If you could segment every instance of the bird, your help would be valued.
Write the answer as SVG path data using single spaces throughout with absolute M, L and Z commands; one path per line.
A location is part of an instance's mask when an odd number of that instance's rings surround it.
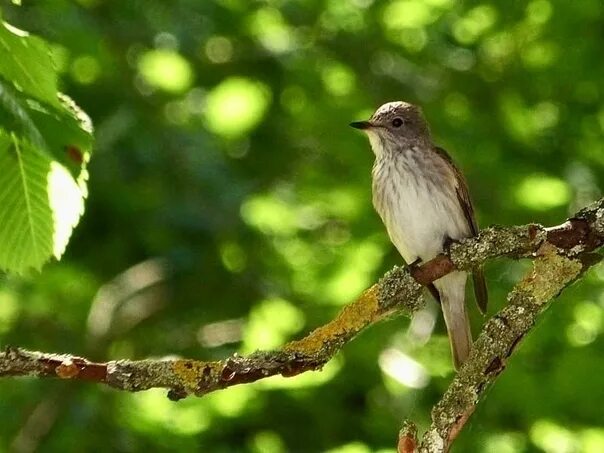
M 375 158 L 372 170 L 372 199 L 374 207 L 384 223 L 390 239 L 408 266 L 417 266 L 430 260 L 450 246 L 452 242 L 477 235 L 479 231 L 466 180 L 447 152 L 433 143 L 429 126 L 420 107 L 403 101 L 387 102 L 379 107 L 369 120 L 352 122 L 350 126 L 362 130 L 368 137 Z M 472 334 L 465 301 L 465 290 L 468 273 L 461 271 L 452 271 L 427 287 L 441 306 L 450 342 L 454 366 L 457 371 L 466 360 L 472 348 Z M 474 293 L 480 312 L 485 313 L 488 301 L 488 292 L 482 268 L 475 268 L 473 272 Z

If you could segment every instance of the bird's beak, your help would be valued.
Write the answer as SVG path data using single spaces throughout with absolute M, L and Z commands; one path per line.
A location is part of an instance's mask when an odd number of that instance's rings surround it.
M 350 126 L 354 128 L 364 130 L 368 129 L 373 125 L 368 121 L 356 121 L 358 122 L 354 122 L 350 123 Z

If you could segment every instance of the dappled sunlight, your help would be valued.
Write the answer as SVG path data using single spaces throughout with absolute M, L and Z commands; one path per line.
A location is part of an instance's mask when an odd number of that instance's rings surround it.
M 248 442 L 252 453 L 285 453 L 287 450 L 285 443 L 277 433 L 272 431 L 263 431 L 254 435 L 252 439 Z
M 414 389 L 420 389 L 426 387 L 429 382 L 429 376 L 426 369 L 418 362 L 406 354 L 394 348 L 390 348 L 385 350 L 380 354 L 378 362 L 383 372 L 405 386 Z
M 371 277 L 381 262 L 384 252 L 380 244 L 370 240 L 357 244 L 354 247 L 350 246 L 344 247 L 342 251 L 342 260 L 331 277 L 326 283 L 324 291 L 324 302 L 340 305 L 346 304 L 352 300 L 362 291 L 371 285 Z
M 325 7 L 320 16 L 319 23 L 323 29 L 333 33 L 341 30 L 349 32 L 360 31 L 365 24 L 366 18 L 362 10 L 368 8 L 375 0 L 329 0 L 325 2 Z
M 209 402 L 197 399 L 190 399 L 176 406 L 165 397 L 165 390 L 159 389 L 154 389 L 148 391 L 127 395 L 119 395 L 124 402 L 118 415 L 124 425 L 135 431 L 154 432 L 158 429 L 181 435 L 193 435 L 201 432 L 208 427 L 211 421 L 211 416 L 208 410 Z
M 575 428 L 571 430 L 562 423 L 558 423 L 551 420 L 541 419 L 534 423 L 530 431 L 530 437 L 532 442 L 546 453 L 573 453 L 577 452 L 586 453 L 599 453 L 604 451 L 604 429 L 597 427 L 583 427 Z
M 231 272 L 236 273 L 242 272 L 246 268 L 247 258 L 244 248 L 235 242 L 230 241 L 223 243 L 220 247 L 220 254 L 224 267 Z
M 229 38 L 221 36 L 212 36 L 207 41 L 205 45 L 205 53 L 207 57 L 211 62 L 219 64 L 225 63 L 231 60 L 233 56 L 233 44 Z
M 285 343 L 289 336 L 301 330 L 305 322 L 305 317 L 303 313 L 291 303 L 283 299 L 277 298 L 271 298 L 263 301 L 255 305 L 248 317 L 246 325 L 243 332 L 243 338 L 242 353 L 250 353 L 259 349 L 268 350 L 277 348 Z
M 296 45 L 296 39 L 292 30 L 284 20 L 279 10 L 275 8 L 265 7 L 257 10 L 249 16 L 248 21 L 250 31 L 268 51 L 275 53 L 282 53 L 292 50 Z
M 470 10 L 462 17 L 455 22 L 453 26 L 453 35 L 461 44 L 468 45 L 473 44 L 495 24 L 498 13 L 494 6 L 484 4 L 476 7 Z
M 366 445 L 361 442 L 353 442 L 344 445 L 327 450 L 325 453 L 371 453 L 371 449 Z
M 205 116 L 208 128 L 213 132 L 226 138 L 233 138 L 248 133 L 260 123 L 268 108 L 271 98 L 271 91 L 263 84 L 257 81 L 241 77 L 232 77 L 223 81 L 207 94 Z
M 20 311 L 18 301 L 14 292 L 3 288 L 0 291 L 0 334 L 4 334 L 10 331 L 18 317 Z
M 180 93 L 184 92 L 191 87 L 194 75 L 190 64 L 185 57 L 175 51 L 167 49 L 156 49 L 146 51 L 142 53 L 138 61 L 138 69 L 145 82 L 152 87 L 173 93 Z
M 509 432 L 505 433 L 498 433 L 490 435 L 485 439 L 484 446 L 480 453 L 517 453 L 526 450 L 527 439 L 525 435 L 521 433 Z
M 87 334 L 95 341 L 105 338 L 116 328 L 131 328 L 160 309 L 165 302 L 164 296 L 159 285 L 167 279 L 169 271 L 166 262 L 158 258 L 152 258 L 125 269 L 111 280 L 102 285 L 91 300 L 90 309 L 87 320 Z
M 549 420 L 542 419 L 535 422 L 531 428 L 530 433 L 530 437 L 533 443 L 542 449 L 545 453 L 572 453 L 578 450 L 579 443 L 573 432 L 567 428 L 561 425 Z
M 516 187 L 516 198 L 518 202 L 529 209 L 538 210 L 546 210 L 567 204 L 570 200 L 571 194 L 570 189 L 567 183 L 561 179 L 546 175 L 535 174 L 527 177 Z
M 436 21 L 445 8 L 441 7 L 445 5 L 436 5 L 428 2 L 405 0 L 395 0 L 388 3 L 384 10 L 382 18 L 387 29 L 399 30 L 407 28 L 417 28 L 426 26 Z
M 89 55 L 83 55 L 78 57 L 72 62 L 71 69 L 71 74 L 75 81 L 81 84 L 86 85 L 92 84 L 97 80 L 101 73 L 101 68 L 97 59 Z
M 204 402 L 209 412 L 224 417 L 238 417 L 254 400 L 258 396 L 258 392 L 251 386 L 238 386 L 228 390 L 234 390 L 231 392 L 214 392 L 204 397 Z
M 219 321 L 214 323 L 206 324 L 200 327 L 197 333 L 197 339 L 202 346 L 209 348 L 222 346 L 228 344 L 237 343 L 241 341 L 245 323 L 243 319 L 228 319 L 230 320 Z
M 350 94 L 355 87 L 356 79 L 354 72 L 348 67 L 340 63 L 332 62 L 328 62 L 322 69 L 322 80 L 326 90 L 330 94 L 334 96 L 345 96 Z
M 603 318 L 602 307 L 592 302 L 579 302 L 574 308 L 574 322 L 567 327 L 567 337 L 570 344 L 574 346 L 584 346 L 594 342 L 602 330 L 603 322 Z
M 540 103 L 532 106 L 526 105 L 525 101 L 518 93 L 510 92 L 502 94 L 499 98 L 499 105 L 503 116 L 506 121 L 506 125 L 510 134 L 516 139 L 528 143 L 533 141 L 548 130 L 556 126 L 559 120 L 559 108 L 554 102 L 546 101 Z
M 55 162 L 51 162 L 49 172 L 47 176 L 47 183 L 48 201 L 53 214 L 54 231 L 53 234 L 53 253 L 57 258 L 61 256 L 65 250 L 73 229 L 78 222 L 84 210 L 84 195 L 76 182 L 68 171 L 61 165 Z
M 420 364 L 430 376 L 437 377 L 442 377 L 450 375 L 454 370 L 450 357 L 451 357 L 450 347 L 448 337 L 444 334 L 431 336 L 429 341 L 425 345 L 416 348 L 412 350 L 412 358 Z M 401 337 L 401 342 L 405 339 Z
M 165 431 L 178 435 L 194 435 L 202 432 L 209 427 L 213 420 L 225 417 L 238 417 L 258 393 L 252 386 L 238 386 L 227 392 L 216 392 L 208 395 L 203 398 L 190 398 L 176 405 L 165 397 L 166 390 L 160 389 L 154 389 L 130 395 L 121 395 L 120 397 L 125 403 L 120 410 L 119 415 L 122 422 L 131 429 L 144 432 Z
M 268 235 L 291 235 L 298 229 L 298 217 L 294 206 L 274 196 L 268 195 L 257 195 L 245 201 L 241 208 L 241 216 L 246 223 L 258 229 Z
M 394 448 L 390 449 L 373 449 L 359 441 L 357 442 L 353 442 L 330 449 L 325 451 L 324 453 L 395 453 L 396 450 Z

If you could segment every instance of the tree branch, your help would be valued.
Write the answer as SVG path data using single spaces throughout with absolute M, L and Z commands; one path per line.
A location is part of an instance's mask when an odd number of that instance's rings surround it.
M 432 424 L 419 444 L 413 423 L 407 422 L 400 435 L 399 452 L 442 452 L 447 450 L 473 411 L 484 390 L 503 370 L 514 348 L 532 327 L 537 317 L 547 306 L 549 301 L 575 280 L 596 261 L 590 253 L 604 244 L 604 198 L 582 210 L 563 224 L 550 228 L 534 224 L 510 227 L 491 227 L 484 230 L 476 237 L 452 244 L 447 252 L 416 268 L 395 267 L 356 300 L 344 308 L 334 320 L 312 332 L 303 339 L 291 342 L 278 351 L 258 351 L 246 357 L 235 355 L 220 361 L 207 362 L 187 359 L 155 360 L 122 360 L 97 363 L 75 356 L 37 352 L 10 347 L 0 354 L 0 377 L 19 376 L 51 377 L 104 383 L 114 388 L 131 392 L 155 388 L 169 388 L 168 396 L 175 400 L 191 395 L 199 396 L 234 385 L 251 382 L 274 375 L 292 376 L 311 370 L 318 370 L 362 330 L 388 317 L 403 314 L 409 316 L 424 306 L 421 287 L 456 269 L 470 270 L 495 257 L 534 258 L 534 269 L 519 282 L 508 296 L 508 305 L 486 323 L 474 346 L 470 356 L 432 413 Z

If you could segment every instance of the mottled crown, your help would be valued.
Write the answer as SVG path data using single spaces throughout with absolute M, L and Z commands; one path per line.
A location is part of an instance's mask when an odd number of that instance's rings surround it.
M 403 101 L 395 101 L 386 103 L 379 107 L 373 115 L 372 119 L 380 121 L 381 120 L 390 119 L 398 116 L 405 120 L 405 119 L 420 118 L 423 120 L 423 116 L 420 107 L 414 105 Z
M 408 137 L 419 136 L 429 136 L 429 129 L 420 107 L 403 101 L 396 101 L 386 103 L 379 107 L 373 115 L 370 121 L 377 124 L 388 125 L 396 118 L 400 118 L 403 122 L 404 126 L 399 129 L 391 130 L 398 135 L 403 135 Z

